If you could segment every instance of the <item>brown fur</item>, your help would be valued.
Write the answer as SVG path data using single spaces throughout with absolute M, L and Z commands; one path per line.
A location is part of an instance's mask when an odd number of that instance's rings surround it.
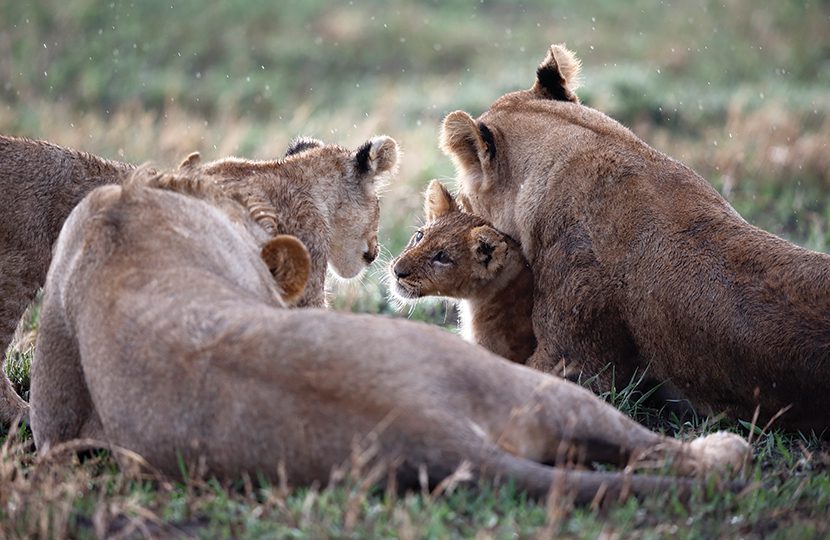
M 64 148 L 42 141 L 0 135 L 0 195 L 3 201 L 3 210 L 0 214 L 0 351 L 5 352 L 11 340 L 18 322 L 44 281 L 52 254 L 52 247 L 66 218 L 78 202 L 91 190 L 101 185 L 119 183 L 135 166 L 125 163 L 106 160 L 93 155 Z M 3 372 L 0 376 L 0 425 L 8 424 L 19 416 L 25 417 L 28 410 L 26 404 L 15 392 L 6 376 Z
M 436 179 L 428 187 L 425 198 L 426 223 L 413 237 L 407 247 L 390 265 L 390 277 L 394 283 L 393 291 L 400 299 L 407 300 L 428 296 L 440 296 L 462 299 L 461 312 L 461 324 L 464 337 L 514 362 L 525 363 L 535 350 L 536 340 L 532 327 L 533 275 L 518 243 L 492 227 L 489 223 L 477 216 L 463 211 L 447 190 Z M 442 252 L 447 261 L 440 261 Z
M 305 293 L 298 302 L 298 306 L 321 307 L 325 305 L 325 276 L 328 263 L 340 277 L 351 278 L 357 275 L 378 256 L 379 203 L 376 183 L 396 169 L 398 155 L 397 144 L 391 137 L 379 136 L 368 141 L 353 151 L 334 145 L 325 145 L 312 139 L 299 139 L 293 144 L 285 158 L 271 161 L 253 161 L 236 158 L 222 159 L 199 167 L 202 171 L 225 178 L 224 187 L 241 193 L 250 200 L 249 205 L 259 208 L 258 220 L 270 231 L 297 236 L 309 250 L 312 260 L 311 276 Z M 192 168 L 198 166 L 198 156 L 191 156 L 182 164 Z
M 781 420 L 786 427 L 820 431 L 830 426 L 830 394 L 826 389 L 830 374 L 830 256 L 803 249 L 746 223 L 712 186 L 687 167 L 652 149 L 627 129 L 604 114 L 577 103 L 570 81 L 576 75 L 574 57 L 561 46 L 552 46 L 532 89 L 506 94 L 476 120 L 460 110 L 445 118 L 441 145 L 457 164 L 462 191 L 468 196 L 473 210 L 519 241 L 535 275 L 534 327 L 540 344 L 532 360 L 538 365 L 556 365 L 562 358 L 580 364 L 587 373 L 596 373 L 612 363 L 619 382 L 648 367 L 653 379 L 670 381 L 664 388 L 678 397 L 686 396 L 702 413 L 722 412 L 749 420 L 760 397 L 761 419 L 768 419 L 786 405 L 794 406 Z
M 678 472 L 693 473 L 743 463 L 749 446 L 739 437 L 720 433 L 686 443 L 653 433 L 578 386 L 505 361 L 433 327 L 406 321 L 313 309 L 285 310 L 274 296 L 273 279 L 260 259 L 249 221 L 237 222 L 212 202 L 136 184 L 127 187 L 109 186 L 94 191 L 74 210 L 63 229 L 47 280 L 32 372 L 31 425 L 40 454 L 67 440 L 87 436 L 137 452 L 159 471 L 179 477 L 182 464 L 204 463 L 209 474 L 235 479 L 245 472 L 275 480 L 282 464 L 290 484 L 326 483 L 333 469 L 347 463 L 356 444 L 382 464 L 395 464 L 400 485 L 416 486 L 423 466 L 433 486 L 466 461 L 475 477 L 515 480 L 518 487 L 543 497 L 555 483 L 587 503 L 604 484 L 608 494 L 658 492 L 677 481 L 646 476 L 560 470 L 543 464 L 560 462 L 571 447 L 580 461 L 626 462 L 634 460 L 669 458 Z

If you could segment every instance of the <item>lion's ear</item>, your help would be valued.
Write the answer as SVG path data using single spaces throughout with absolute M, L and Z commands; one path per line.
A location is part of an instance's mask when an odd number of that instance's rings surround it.
M 354 165 L 358 178 L 366 178 L 373 179 L 381 175 L 391 172 L 396 168 L 398 161 L 398 146 L 396 142 L 393 138 L 386 136 L 376 136 L 359 147 L 354 156 Z
M 178 169 L 181 170 L 189 170 L 193 169 L 198 166 L 201 161 L 200 153 L 196 151 L 191 153 L 179 164 Z
M 309 137 L 297 137 L 291 141 L 285 155 L 285 157 L 297 154 L 315 148 L 324 146 L 324 143 L 320 140 Z
M 456 201 L 459 211 L 466 213 L 473 214 L 473 207 L 468 196 L 463 193 L 459 193 L 456 197 Z
M 290 235 L 277 235 L 264 244 L 261 250 L 261 257 L 268 267 L 277 284 L 283 293 L 282 298 L 287 304 L 292 304 L 302 295 L 309 277 L 311 262 L 309 254 L 303 243 L 295 237 Z
M 424 209 L 426 222 L 431 223 L 448 213 L 458 211 L 458 208 L 454 199 L 447 189 L 437 180 L 433 178 L 428 187 L 425 196 L 425 204 Z
M 581 62 L 575 55 L 562 44 L 555 44 L 550 47 L 545 58 L 537 69 L 537 79 L 532 89 L 536 93 L 542 98 L 579 103 L 579 99 L 574 92 L 578 87 L 581 68 Z
M 491 227 L 485 225 L 474 228 L 471 232 L 471 249 L 473 254 L 473 258 L 477 264 L 473 270 L 473 277 L 480 279 L 492 279 L 503 267 L 506 259 L 508 246 L 503 234 Z
M 491 162 L 495 158 L 496 152 L 495 143 L 492 132 L 484 124 L 477 124 L 471 116 L 463 111 L 456 111 L 449 114 L 443 121 L 440 139 L 441 149 L 453 160 L 463 177 L 463 182 L 468 183 L 470 188 L 477 189 L 487 189 Z

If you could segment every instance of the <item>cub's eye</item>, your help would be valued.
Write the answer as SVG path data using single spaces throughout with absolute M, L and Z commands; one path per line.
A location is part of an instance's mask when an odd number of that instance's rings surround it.
M 423 237 L 423 232 L 420 230 L 418 230 L 413 237 L 413 243 L 417 243 L 421 241 Z
M 448 265 L 452 263 L 452 259 L 450 257 L 446 252 L 442 250 L 436 253 L 432 258 L 432 262 L 442 265 Z

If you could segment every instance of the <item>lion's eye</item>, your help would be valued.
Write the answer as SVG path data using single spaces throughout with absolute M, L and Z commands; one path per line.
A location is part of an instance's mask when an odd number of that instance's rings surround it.
M 420 242 L 422 240 L 423 236 L 423 232 L 420 230 L 418 230 L 415 234 L 413 238 L 414 239 L 414 243 Z
M 432 262 L 444 265 L 452 264 L 452 260 L 446 252 L 442 250 L 436 253 L 432 258 Z

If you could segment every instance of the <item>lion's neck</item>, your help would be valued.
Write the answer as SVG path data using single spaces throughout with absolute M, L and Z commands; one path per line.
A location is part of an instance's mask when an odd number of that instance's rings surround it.
M 461 321 L 462 331 L 466 338 L 514 362 L 524 363 L 536 349 L 536 340 L 532 325 L 533 289 L 533 274 L 522 256 L 512 258 L 496 279 L 483 289 L 481 294 L 462 301 Z

